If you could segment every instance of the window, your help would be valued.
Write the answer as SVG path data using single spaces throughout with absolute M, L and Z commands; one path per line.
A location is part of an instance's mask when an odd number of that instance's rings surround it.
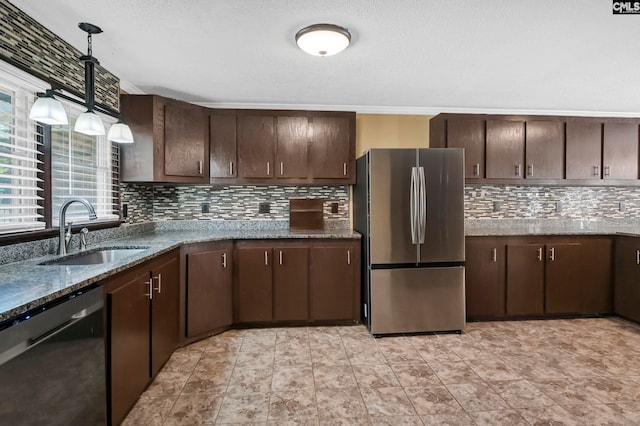
M 4 72 L 0 74 L 0 233 L 43 229 L 45 225 L 44 208 L 42 140 L 43 142 L 42 127 L 28 119 L 29 110 L 38 88 L 14 75 Z
M 69 126 L 45 126 L 28 119 L 29 110 L 38 92 L 44 91 L 46 84 L 0 61 L 0 236 L 12 233 L 56 228 L 61 204 L 69 197 L 85 197 L 94 207 L 99 221 L 117 221 L 119 217 L 118 149 L 103 136 L 99 137 L 83 135 L 72 131 L 76 117 L 85 110 L 70 102 L 63 101 L 69 118 Z M 68 208 L 66 218 L 75 224 L 89 222 L 87 210 L 81 205 L 74 203 Z M 101 116 L 107 126 L 116 121 L 110 117 Z

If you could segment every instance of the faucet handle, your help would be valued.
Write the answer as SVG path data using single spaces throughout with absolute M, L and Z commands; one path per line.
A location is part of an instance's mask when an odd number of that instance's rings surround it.
M 86 250 L 87 246 L 87 236 L 89 232 L 89 230 L 85 227 L 80 230 L 80 250 Z

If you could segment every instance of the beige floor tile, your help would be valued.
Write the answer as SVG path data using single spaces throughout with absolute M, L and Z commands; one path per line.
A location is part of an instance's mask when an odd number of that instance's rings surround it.
M 423 424 L 429 426 L 466 426 L 473 425 L 474 423 L 470 416 L 464 411 L 458 411 L 460 412 L 445 414 L 434 414 L 422 416 Z
M 315 393 L 313 389 L 293 389 L 273 392 L 270 395 L 268 418 L 275 421 L 284 421 L 313 418 L 317 418 L 318 412 L 316 402 Z
M 450 362 L 461 361 L 460 357 L 450 350 L 446 345 L 442 344 L 426 344 L 423 346 L 418 346 L 414 343 L 419 354 L 425 361 L 430 362 Z
M 301 349 L 276 349 L 275 356 L 274 354 L 275 365 L 288 366 L 306 366 L 310 367 L 312 365 L 310 348 L 309 350 L 308 345 L 307 348 Z
M 576 419 L 584 424 L 601 425 L 606 425 L 615 426 L 613 425 L 630 426 L 637 424 L 625 416 L 624 417 L 623 411 L 613 405 L 599 404 L 585 404 L 581 405 L 573 405 L 563 406 L 563 408 L 573 415 Z
M 471 383 L 446 385 L 447 388 L 465 410 L 469 412 L 474 411 L 488 411 L 508 409 L 508 405 L 496 392 L 492 390 L 488 384 L 477 382 L 469 382 Z
M 349 365 L 332 365 L 328 366 L 320 365 L 315 365 L 313 369 L 314 382 L 317 389 L 324 388 L 344 388 L 357 386 L 357 382 L 354 375 L 352 367 Z
M 546 379 L 542 380 L 531 380 L 531 383 L 540 390 L 557 404 L 562 405 L 597 403 L 601 403 L 601 400 L 597 397 L 595 392 L 587 387 L 588 382 L 587 379 Z
M 477 426 L 528 426 L 529 424 L 519 413 L 514 410 L 510 409 L 506 410 L 471 412 L 469 414 Z
M 494 358 L 490 359 L 478 359 L 465 361 L 473 370 L 479 376 L 486 381 L 517 380 L 523 377 L 512 370 L 501 360 Z
M 519 409 L 517 410 L 530 424 L 535 426 L 540 425 L 552 425 L 575 426 L 580 426 L 582 425 L 573 415 L 563 408 L 554 404 L 553 406 L 537 407 Z
M 368 415 L 364 417 L 354 418 L 320 418 L 318 422 L 319 426 L 367 426 L 370 424 Z
M 455 361 L 451 362 L 429 362 L 428 365 L 435 373 L 444 384 L 448 384 L 467 383 L 473 381 L 482 381 L 482 379 L 468 364 L 463 361 Z
M 181 395 L 176 401 L 166 419 L 165 426 L 184 425 L 207 425 L 214 424 L 224 396 L 222 395 L 199 394 L 197 395 Z
M 408 387 L 404 388 L 409 399 L 415 408 L 416 412 L 421 415 L 426 414 L 454 414 L 463 410 L 460 405 L 444 385 L 436 385 L 427 387 Z
M 272 367 L 266 367 L 257 369 L 253 368 L 235 368 L 231 376 L 227 392 L 232 394 L 253 393 L 266 393 L 271 390 L 273 371 Z
M 621 402 L 614 405 L 624 416 L 637 424 L 640 424 L 640 402 Z
M 311 367 L 302 367 L 276 366 L 273 371 L 272 390 L 277 391 L 301 389 L 314 389 L 314 384 L 313 375 Z
M 346 352 L 342 346 L 338 347 L 329 347 L 313 348 L 311 351 L 311 356 L 312 362 L 314 366 L 319 365 L 325 365 L 329 366 L 338 365 L 350 365 L 350 363 Z
M 513 381 L 494 381 L 489 384 L 511 407 L 516 408 L 537 407 L 551 405 L 555 405 L 555 402 L 548 397 L 537 388 L 533 384 L 526 380 L 517 380 Z
M 142 395 L 152 397 L 179 395 L 190 376 L 190 373 L 180 373 L 168 371 L 160 371 L 153 382 Z
M 268 415 L 269 403 L 269 393 L 260 393 L 258 394 L 226 394 L 219 411 L 217 419 L 217 423 L 253 423 L 262 422 L 266 423 Z
M 354 365 L 353 370 L 358 384 L 362 387 L 380 387 L 401 386 L 393 371 L 388 365 L 380 364 L 382 365 Z
M 413 426 L 420 426 L 423 424 L 418 416 L 376 416 L 371 418 L 371 424 L 374 426 L 394 426 L 398 425 Z
M 318 414 L 319 418 L 362 418 L 367 416 L 367 411 L 364 405 L 361 393 L 357 387 L 341 388 L 340 389 L 332 388 L 316 389 L 316 395 Z
M 408 398 L 401 387 L 382 387 L 380 388 L 361 388 L 361 391 L 365 405 L 370 416 L 412 416 L 417 414 Z
M 226 371 L 211 372 L 207 371 L 208 372 L 193 372 L 182 389 L 181 394 L 185 395 L 200 394 L 213 394 L 224 393 L 227 389 L 230 377 L 230 373 Z
M 137 426 L 141 425 L 150 426 L 159 426 L 163 424 L 176 400 L 178 396 L 160 397 L 150 397 L 142 396 L 129 413 L 122 424 L 122 426 Z
M 391 364 L 391 367 L 401 385 L 405 387 L 413 386 L 414 387 L 437 385 L 442 384 L 439 378 L 425 362 L 418 364 Z
M 251 368 L 252 367 L 260 367 L 273 366 L 274 362 L 274 358 L 275 350 L 268 350 L 263 352 L 257 351 L 259 352 L 242 352 L 242 349 L 237 357 L 235 362 L 236 366 Z
M 190 373 L 194 370 L 202 355 L 201 351 L 182 351 L 178 352 L 176 351 L 167 362 L 163 367 L 162 371 L 182 373 Z

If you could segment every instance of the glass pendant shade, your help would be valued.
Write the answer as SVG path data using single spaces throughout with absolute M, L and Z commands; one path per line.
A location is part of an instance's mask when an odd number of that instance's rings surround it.
M 87 111 L 79 115 L 76 121 L 74 129 L 76 132 L 92 136 L 97 136 L 105 134 L 105 130 L 104 125 L 102 121 L 93 111 Z
M 121 122 L 117 122 L 110 127 L 107 137 L 108 140 L 113 142 L 126 144 L 127 143 L 134 143 L 133 136 L 131 130 L 128 125 Z
M 68 118 L 63 106 L 59 101 L 50 96 L 44 96 L 37 99 L 32 106 L 29 115 L 30 119 L 49 125 L 64 125 L 68 124 Z
M 296 42 L 299 48 L 312 55 L 319 56 L 331 56 L 344 50 L 350 45 L 351 36 L 348 30 L 340 26 L 329 24 L 315 24 L 300 30 L 296 35 Z

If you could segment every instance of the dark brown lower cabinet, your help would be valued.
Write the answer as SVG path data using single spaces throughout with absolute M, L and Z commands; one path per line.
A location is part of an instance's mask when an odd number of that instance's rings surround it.
M 186 263 L 186 337 L 193 337 L 225 329 L 233 323 L 232 309 L 233 253 L 233 242 L 222 242 L 220 243 L 201 243 L 183 247 L 184 258 Z
M 308 309 L 309 290 L 308 281 L 308 273 L 309 251 L 307 247 L 280 245 L 273 248 L 273 320 L 278 321 L 305 321 L 309 318 Z
M 360 286 L 355 284 L 359 282 L 360 261 L 359 256 L 359 245 L 353 242 L 327 243 L 315 243 L 310 249 L 309 275 L 310 293 L 310 320 L 315 321 L 338 320 L 359 320 Z
M 546 258 L 545 265 L 546 269 L 545 274 L 545 313 L 556 314 L 570 314 L 581 313 L 582 309 L 582 286 L 580 270 L 581 270 L 581 247 L 580 243 L 552 243 L 545 246 Z
M 506 314 L 515 316 L 540 315 L 544 314 L 544 244 L 507 244 Z
M 500 317 L 505 315 L 505 271 L 506 249 L 506 239 L 499 237 L 468 237 L 466 241 L 465 282 L 466 308 L 467 319 L 476 319 L 486 317 Z
M 581 268 L 579 274 L 582 287 L 582 313 L 589 314 L 596 314 L 594 313 L 607 314 L 613 312 L 613 266 L 614 262 L 613 257 L 613 238 L 605 236 L 581 237 L 580 240 L 582 256 Z
M 144 390 L 175 349 L 178 341 L 179 307 L 179 259 L 177 251 L 173 251 L 108 279 L 103 282 L 106 304 L 105 313 L 107 330 L 106 334 L 108 413 L 110 424 L 119 424 Z
M 273 317 L 273 261 L 272 248 L 266 244 L 239 243 L 236 247 L 236 260 L 235 321 L 239 323 L 270 322 Z
M 615 242 L 615 289 L 614 308 L 616 313 L 623 317 L 636 321 L 640 321 L 640 238 L 636 237 L 618 236 Z

